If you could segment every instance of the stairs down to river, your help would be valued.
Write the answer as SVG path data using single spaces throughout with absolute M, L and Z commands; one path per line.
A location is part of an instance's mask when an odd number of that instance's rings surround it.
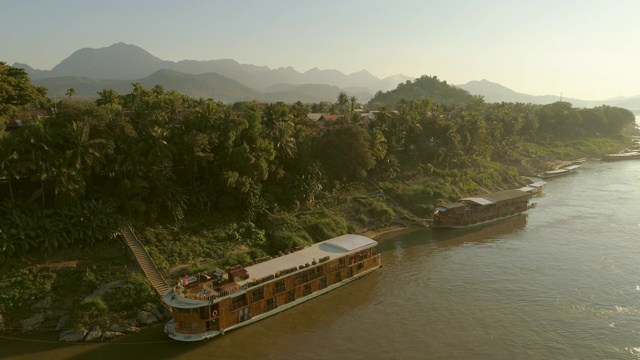
M 141 242 L 137 239 L 130 226 L 126 221 L 121 221 L 119 228 L 120 232 L 125 240 L 125 242 L 134 256 L 140 267 L 160 297 L 161 299 L 169 288 L 167 283 L 159 271 Z

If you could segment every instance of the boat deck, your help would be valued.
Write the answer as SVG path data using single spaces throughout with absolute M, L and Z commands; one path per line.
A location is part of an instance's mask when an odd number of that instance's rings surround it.
M 348 234 L 333 239 L 327 240 L 275 258 L 268 258 L 263 261 L 244 268 L 237 266 L 229 269 L 228 273 L 221 270 L 217 270 L 181 279 L 181 284 L 175 287 L 164 296 L 165 301 L 172 306 L 185 307 L 192 307 L 199 306 L 204 301 L 208 301 L 212 298 L 222 297 L 250 287 L 258 280 L 271 280 L 279 273 L 291 273 L 305 268 L 313 264 L 327 261 L 338 255 L 342 256 L 376 245 L 376 241 L 360 235 Z

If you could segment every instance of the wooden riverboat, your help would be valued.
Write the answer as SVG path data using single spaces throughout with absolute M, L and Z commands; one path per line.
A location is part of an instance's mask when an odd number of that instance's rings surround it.
M 534 195 L 540 195 L 543 193 L 547 183 L 544 181 L 536 181 L 524 187 L 523 187 L 516 189 L 536 196 Z
M 518 215 L 530 209 L 529 200 L 532 196 L 531 192 L 516 189 L 514 190 L 507 190 L 464 198 L 456 202 L 437 207 L 433 215 L 433 221 L 432 225 L 435 229 L 450 228 L 464 228 L 481 225 Z
M 197 341 L 211 338 L 237 328 L 250 324 L 287 309 L 339 287 L 380 267 L 381 263 L 377 242 L 364 236 L 349 234 L 304 247 L 299 247 L 295 251 L 274 258 L 268 257 L 257 259 L 250 264 L 238 265 L 226 270 L 216 269 L 207 272 L 181 278 L 178 284 L 164 294 L 163 300 L 171 308 L 172 318 L 165 326 L 165 333 L 172 339 L 183 341 Z
M 568 175 L 576 172 L 577 170 L 580 166 L 578 165 L 572 165 L 560 169 L 554 170 L 546 171 L 538 175 L 539 178 L 546 179 Z
M 626 152 L 614 154 L 605 154 L 602 160 L 607 161 L 616 161 L 625 160 L 636 159 L 640 159 L 640 152 L 638 151 L 633 151 L 629 152 Z

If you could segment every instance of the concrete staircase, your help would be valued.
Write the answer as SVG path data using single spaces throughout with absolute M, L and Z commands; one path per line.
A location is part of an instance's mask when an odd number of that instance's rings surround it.
M 159 271 L 141 242 L 137 239 L 130 226 L 125 220 L 120 223 L 119 229 L 128 247 L 146 276 L 160 297 L 161 299 L 169 288 L 169 286 Z

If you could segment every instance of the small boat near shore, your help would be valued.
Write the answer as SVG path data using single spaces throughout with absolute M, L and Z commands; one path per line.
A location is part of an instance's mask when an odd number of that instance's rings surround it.
M 472 227 L 497 221 L 521 214 L 531 208 L 529 204 L 529 200 L 532 196 L 532 192 L 519 189 L 508 190 L 474 196 L 461 199 L 457 202 L 444 205 L 437 207 L 433 215 L 432 227 L 435 229 L 452 228 L 451 229 Z M 544 188 L 539 186 L 538 189 Z
M 602 160 L 607 161 L 618 161 L 623 160 L 640 159 L 640 151 L 632 151 L 630 152 L 626 152 L 614 154 L 606 154 L 602 159 Z
M 578 165 L 572 165 L 563 168 L 554 170 L 546 171 L 540 174 L 538 174 L 538 177 L 545 179 L 551 178 L 568 175 L 576 172 L 577 170 L 580 166 Z
M 516 189 L 534 195 L 538 195 L 543 193 L 547 183 L 544 181 L 538 181 L 530 184 L 524 187 L 523 187 Z

